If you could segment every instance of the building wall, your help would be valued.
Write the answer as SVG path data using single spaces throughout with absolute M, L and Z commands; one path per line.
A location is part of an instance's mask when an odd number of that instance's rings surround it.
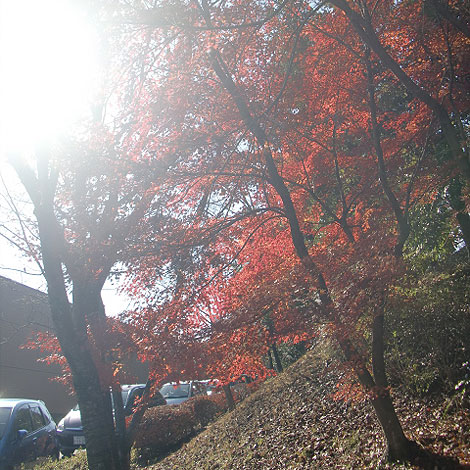
M 30 398 L 43 400 L 56 421 L 66 414 L 75 403 L 75 399 L 70 395 L 64 386 L 50 379 L 61 374 L 60 367 L 45 364 L 37 361 L 41 354 L 36 350 L 32 350 L 21 348 L 36 331 L 53 331 L 52 323 L 47 295 L 41 292 L 4 277 L 0 276 L 0 398 Z

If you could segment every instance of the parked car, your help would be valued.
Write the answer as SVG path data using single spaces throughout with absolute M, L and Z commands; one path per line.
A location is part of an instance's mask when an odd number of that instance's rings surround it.
M 78 404 L 70 410 L 65 417 L 60 420 L 57 426 L 57 435 L 59 443 L 60 452 L 66 456 L 71 456 L 74 451 L 79 448 L 85 446 L 85 439 L 81 422 L 81 417 Z
M 160 392 L 167 404 L 176 405 L 186 401 L 193 396 L 202 395 L 208 395 L 208 381 L 187 381 L 189 382 L 167 383 L 161 387 Z
M 71 456 L 74 451 L 80 447 L 84 447 L 86 443 L 81 420 L 80 410 L 78 404 L 72 408 L 66 416 L 60 420 L 57 426 L 57 434 L 59 443 L 60 451 L 64 456 Z M 131 385 L 121 385 L 125 416 L 128 416 L 132 414 L 135 402 L 137 398 L 142 396 L 145 388 L 145 384 L 135 384 Z M 150 399 L 149 407 L 165 404 L 165 401 L 158 392 Z
M 38 458 L 51 456 L 58 459 L 59 453 L 59 448 L 56 435 L 56 425 L 43 401 L 27 399 L 11 399 L 5 398 L 0 400 L 0 470 L 8 470 L 17 465 L 33 461 Z

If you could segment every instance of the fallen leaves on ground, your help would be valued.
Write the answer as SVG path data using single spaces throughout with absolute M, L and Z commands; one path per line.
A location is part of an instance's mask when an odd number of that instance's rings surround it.
M 384 461 L 385 441 L 371 406 L 366 402 L 348 402 L 332 399 L 342 373 L 320 359 L 315 352 L 310 352 L 282 374 L 262 385 L 259 390 L 250 396 L 232 412 L 225 415 L 180 449 L 163 460 L 149 467 L 153 470 L 164 470 L 266 469 L 369 469 L 378 468 L 387 469 L 424 468 L 420 466 L 388 464 Z M 461 465 L 450 461 L 432 464 L 431 468 L 466 468 L 470 463 L 470 412 L 457 406 L 446 412 L 446 402 L 442 400 L 421 400 L 405 396 L 395 390 L 394 400 L 406 434 L 430 452 L 453 459 Z

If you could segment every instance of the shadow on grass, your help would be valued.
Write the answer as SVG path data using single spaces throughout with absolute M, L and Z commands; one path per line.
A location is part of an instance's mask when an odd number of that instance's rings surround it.
M 415 458 L 413 460 L 412 464 L 418 466 L 422 469 L 427 470 L 470 470 L 470 465 L 463 465 L 459 463 L 458 459 L 449 456 L 445 456 L 430 451 L 430 450 L 419 447 L 416 454 Z

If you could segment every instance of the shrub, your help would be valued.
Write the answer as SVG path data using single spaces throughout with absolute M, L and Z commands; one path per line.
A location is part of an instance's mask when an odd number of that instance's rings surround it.
M 187 406 L 164 405 L 164 406 L 155 407 L 147 410 L 139 426 L 134 445 L 139 448 L 147 447 L 151 446 L 160 449 L 164 451 L 182 442 L 186 439 L 194 432 L 197 422 L 190 408 Z
M 199 396 L 187 401 L 187 402 L 182 405 L 188 407 L 193 415 L 195 420 L 200 427 L 203 427 L 210 423 L 223 409 L 221 405 L 217 400 L 204 396 Z
M 193 398 L 179 405 L 168 405 L 151 408 L 146 411 L 138 429 L 134 445 L 138 450 L 138 460 L 140 464 L 161 456 L 178 447 L 203 427 L 215 418 L 223 409 L 216 397 L 199 396 Z
M 388 359 L 388 369 L 392 383 L 404 385 L 409 391 L 422 395 L 432 392 L 452 392 L 465 377 L 466 368 L 462 366 L 468 359 L 470 352 L 468 339 L 470 335 L 470 317 L 469 313 L 470 295 L 470 272 L 467 265 L 454 264 L 439 270 L 434 270 L 420 275 L 418 279 L 410 282 L 405 282 L 396 290 L 391 308 L 387 313 Z

